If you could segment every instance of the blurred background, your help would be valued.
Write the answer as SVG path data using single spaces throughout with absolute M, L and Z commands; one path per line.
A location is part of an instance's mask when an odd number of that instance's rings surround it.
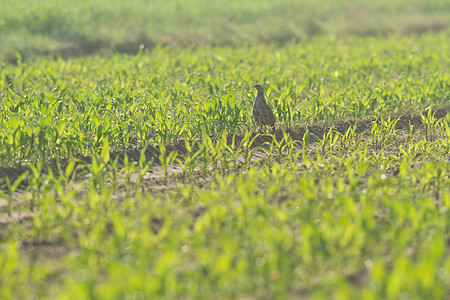
M 357 35 L 416 34 L 433 31 L 450 31 L 450 0 L 312 0 L 169 0 L 105 0 L 101 1 L 79 0 L 30 0 L 26 1 L 8 0 L 1 0 L 0 19 L 0 60 L 8 62 L 34 55 L 44 55 L 68 57 L 86 55 L 96 53 L 135 53 L 142 49 L 150 49 L 156 45 L 181 46 L 197 45 L 202 46 L 218 46 L 263 43 L 282 43 L 303 39 L 313 35 L 340 35 L 353 34 Z

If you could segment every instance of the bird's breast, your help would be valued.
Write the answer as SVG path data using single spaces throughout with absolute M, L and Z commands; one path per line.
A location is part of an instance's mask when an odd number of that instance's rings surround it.
M 264 97 L 257 97 L 255 100 L 253 107 L 260 108 L 264 107 L 266 104 Z

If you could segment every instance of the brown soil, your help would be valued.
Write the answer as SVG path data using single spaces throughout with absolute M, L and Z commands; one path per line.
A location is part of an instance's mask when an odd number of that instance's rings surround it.
M 302 142 L 304 134 L 309 131 L 311 135 L 311 141 L 317 141 L 327 133 L 331 127 L 341 133 L 345 133 L 351 126 L 357 125 L 356 134 L 362 134 L 371 128 L 373 124 L 378 120 L 374 118 L 366 118 L 368 119 L 344 121 L 333 124 L 314 125 L 303 127 L 299 127 L 287 128 L 284 132 L 288 133 L 292 140 Z M 429 113 L 427 109 L 418 114 L 403 114 L 395 116 L 391 116 L 391 120 L 398 119 L 396 125 L 396 129 L 409 129 L 409 125 L 413 125 L 416 130 L 422 126 L 421 114 L 425 115 Z M 110 152 L 110 160 L 114 161 L 117 157 L 119 165 L 123 165 L 125 156 L 128 156 L 129 161 L 139 161 L 141 152 L 144 148 L 138 148 L 129 150 Z M 28 166 L 15 166 L 13 167 L 0 167 L 0 178 L 9 177 L 10 182 L 14 182 L 20 175 L 29 170 Z M 159 157 L 161 153 L 158 146 L 148 145 L 144 153 L 147 161 L 153 161 L 154 165 L 159 165 Z M 43 174 L 47 174 L 49 169 L 53 170 L 53 174 L 58 174 L 58 162 L 64 170 L 71 159 L 66 159 L 58 160 L 54 159 L 47 162 L 46 166 L 44 167 Z M 253 133 L 250 139 L 254 139 L 251 148 L 260 147 L 273 139 L 271 135 Z M 167 153 L 174 151 L 182 156 L 187 152 L 184 139 L 180 141 L 166 145 Z M 450 110 L 450 106 L 437 109 L 433 109 L 434 117 L 438 119 L 444 118 Z M 90 164 L 92 160 L 92 156 L 82 156 L 76 157 L 78 160 L 76 167 Z M 244 139 L 244 135 L 231 135 L 227 137 L 227 142 L 230 146 L 234 137 L 236 145 Z M 279 129 L 274 132 L 275 138 L 280 142 L 283 138 L 283 131 Z M 162 177 L 162 173 L 156 168 L 149 173 L 156 173 L 153 179 L 159 182 L 158 178 Z M 0 186 L 0 190 L 6 190 L 6 186 L 3 180 Z M 21 184 L 22 189 L 27 185 L 26 181 Z M 198 145 L 193 145 L 194 150 L 198 150 Z M 176 165 L 173 171 L 177 172 Z M 211 137 L 214 141 L 217 137 Z M 199 140 L 197 142 L 201 143 L 203 141 Z

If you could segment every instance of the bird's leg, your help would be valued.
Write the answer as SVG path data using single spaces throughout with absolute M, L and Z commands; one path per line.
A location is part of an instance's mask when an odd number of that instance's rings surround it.
M 262 134 L 264 133 L 265 126 L 264 125 L 260 125 L 259 129 L 259 133 Z
M 264 134 L 265 132 L 265 128 L 266 130 L 265 125 L 261 125 L 260 128 L 259 132 L 260 134 Z
M 261 126 L 257 123 L 256 122 L 256 127 L 257 133 L 261 133 Z

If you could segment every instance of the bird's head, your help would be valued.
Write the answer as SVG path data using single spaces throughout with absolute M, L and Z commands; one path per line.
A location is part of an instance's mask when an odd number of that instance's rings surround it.
M 264 91 L 262 86 L 258 84 L 254 85 L 253 88 L 255 88 L 257 91 L 259 93 Z

